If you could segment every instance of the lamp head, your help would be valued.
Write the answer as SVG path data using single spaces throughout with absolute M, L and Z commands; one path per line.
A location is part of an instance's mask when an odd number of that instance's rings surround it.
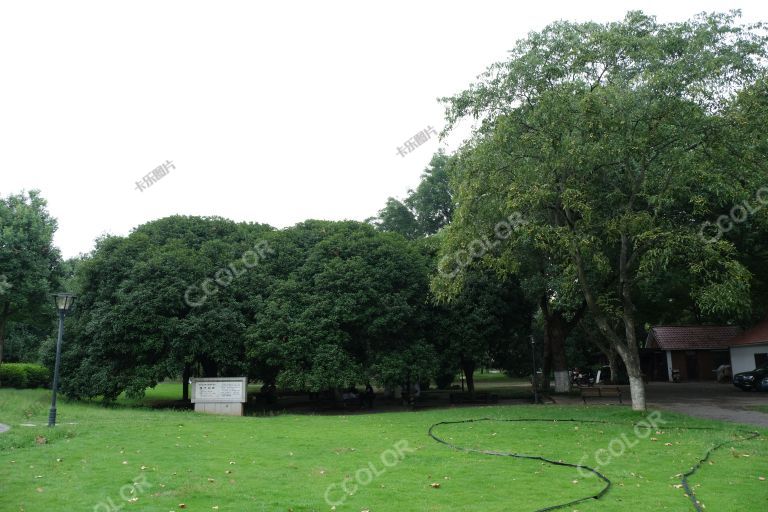
M 61 293 L 54 294 L 54 299 L 57 310 L 66 314 L 71 308 L 74 303 L 76 297 L 74 294 L 61 292 Z

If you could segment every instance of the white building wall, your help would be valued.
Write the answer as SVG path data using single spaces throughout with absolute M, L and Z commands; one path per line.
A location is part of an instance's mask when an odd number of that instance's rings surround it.
M 758 353 L 768 353 L 768 344 L 761 345 L 743 346 L 735 347 L 731 347 L 730 351 L 732 370 L 732 374 L 754 370 L 755 368 L 755 359 L 754 355 Z
M 666 357 L 668 373 L 668 380 L 669 382 L 673 382 L 673 371 L 672 356 L 671 351 L 666 351 Z

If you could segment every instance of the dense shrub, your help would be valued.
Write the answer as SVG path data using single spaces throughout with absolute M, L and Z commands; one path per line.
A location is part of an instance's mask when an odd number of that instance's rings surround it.
M 51 375 L 49 369 L 43 366 L 35 364 L 26 364 L 27 382 L 27 387 L 30 388 L 50 387 L 51 383 Z
M 21 363 L 6 363 L 0 365 L 0 387 L 29 388 L 48 387 L 50 384 L 50 371 L 45 367 L 37 364 Z
M 7 387 L 22 388 L 26 387 L 27 379 L 27 375 L 23 368 L 24 364 L 12 363 L 8 363 L 0 365 L 0 387 Z

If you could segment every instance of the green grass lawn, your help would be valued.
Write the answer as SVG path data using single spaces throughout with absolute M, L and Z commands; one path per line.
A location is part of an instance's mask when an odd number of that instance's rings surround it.
M 271 417 L 221 417 L 135 407 L 104 407 L 94 404 L 60 402 L 58 428 L 45 428 L 49 393 L 43 390 L 0 390 L 0 422 L 12 425 L 12 430 L 0 436 L 0 510 L 33 512 L 54 510 L 113 511 L 168 511 L 181 510 L 200 511 L 330 511 L 326 493 L 338 511 L 529 511 L 599 492 L 602 484 L 594 477 L 586 477 L 572 468 L 552 466 L 537 462 L 455 451 L 428 438 L 427 429 L 435 422 L 483 417 L 606 420 L 609 424 L 577 424 L 565 422 L 487 422 L 437 427 L 436 434 L 454 444 L 476 448 L 540 455 L 557 460 L 595 465 L 595 451 L 613 446 L 617 455 L 599 469 L 614 482 L 606 497 L 565 509 L 571 511 L 693 511 L 676 477 L 696 462 L 718 440 L 735 438 L 734 426 L 666 413 L 661 418 L 670 422 L 640 441 L 633 432 L 633 423 L 645 417 L 620 406 L 498 406 L 339 416 L 282 415 Z M 698 495 L 709 511 L 768 510 L 768 467 L 768 441 L 763 437 L 719 450 L 692 480 Z M 720 431 L 673 429 L 677 426 L 716 426 Z M 623 434 L 632 447 L 619 451 L 616 444 Z M 174 392 L 162 387 L 152 394 L 173 396 Z M 351 496 L 340 490 L 345 477 Z

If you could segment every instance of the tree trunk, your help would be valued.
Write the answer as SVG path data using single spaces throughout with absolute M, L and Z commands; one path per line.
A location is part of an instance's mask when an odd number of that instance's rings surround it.
M 619 356 L 615 348 L 607 340 L 603 341 L 598 334 L 593 331 L 589 326 L 584 326 L 583 330 L 592 343 L 606 356 L 610 370 L 611 377 L 610 382 L 618 385 L 620 368 Z
M 632 399 L 632 406 L 633 410 L 644 411 L 646 410 L 645 384 L 642 377 L 630 376 L 629 379 L 630 387 L 630 391 Z
M 630 345 L 626 345 L 618 342 L 615 346 L 627 369 L 630 385 L 630 390 L 633 410 L 642 411 L 646 411 L 645 386 L 643 380 L 639 354 L 639 350 L 633 338 Z
M 625 365 L 629 376 L 632 405 L 633 410 L 646 411 L 645 391 L 640 364 L 639 351 L 636 341 L 633 306 L 630 293 L 630 285 L 628 277 L 628 239 L 623 235 L 620 259 L 620 291 L 622 296 L 623 318 L 625 329 L 625 339 L 621 338 L 611 327 L 607 319 L 592 293 L 581 256 L 578 247 L 574 244 L 572 252 L 572 258 L 578 272 L 579 280 L 586 302 L 599 329 L 613 347 L 617 350 Z
M 608 361 L 610 370 L 611 378 L 610 382 L 613 384 L 619 384 L 619 358 L 617 353 L 613 348 L 609 348 L 606 354 Z
M 182 401 L 189 401 L 189 382 L 191 375 L 191 368 L 189 364 L 185 364 L 182 375 Z
M 569 374 L 568 370 L 554 371 L 555 387 L 556 392 L 563 393 L 568 393 L 571 389 Z
M 555 379 L 555 391 L 561 393 L 570 391 L 570 382 L 568 376 L 568 368 L 565 351 L 565 347 L 566 335 L 564 321 L 561 314 L 556 314 L 554 321 L 549 323 L 549 334 L 551 349 L 553 367 Z
M 542 378 L 540 383 L 539 381 L 539 390 L 544 391 L 550 391 L 550 384 L 549 375 L 552 370 L 552 346 L 545 323 L 543 350 L 543 355 L 541 364 L 542 370 Z
M 545 297 L 541 299 L 540 306 L 544 320 L 545 363 L 543 375 L 544 379 L 543 388 L 549 389 L 549 371 L 553 370 L 555 378 L 555 392 L 566 393 L 571 389 L 565 345 L 568 336 L 578 323 L 583 313 L 583 307 L 574 313 L 574 318 L 568 322 L 561 311 L 553 311 L 549 309 L 548 299 Z
M 600 315 L 595 315 L 595 320 L 604 335 L 610 340 L 611 344 L 617 351 L 626 367 L 629 378 L 632 403 L 633 410 L 646 411 L 645 391 L 640 364 L 639 351 L 633 335 L 627 343 L 620 339 L 610 327 L 606 319 Z
M 635 309 L 631 294 L 631 279 L 629 271 L 631 258 L 629 254 L 631 245 L 628 236 L 622 232 L 621 242 L 620 265 L 620 282 L 622 298 L 622 309 L 625 331 L 626 347 L 620 345 L 616 347 L 625 363 L 629 376 L 633 410 L 646 411 L 645 389 L 640 362 L 639 350 L 636 338 L 636 330 Z M 626 348 L 626 358 L 621 352 Z
M 462 359 L 461 366 L 466 378 L 467 386 L 467 391 L 470 393 L 474 393 L 475 389 L 474 384 L 474 379 L 473 375 L 475 370 L 475 362 L 471 360 L 466 360 Z

